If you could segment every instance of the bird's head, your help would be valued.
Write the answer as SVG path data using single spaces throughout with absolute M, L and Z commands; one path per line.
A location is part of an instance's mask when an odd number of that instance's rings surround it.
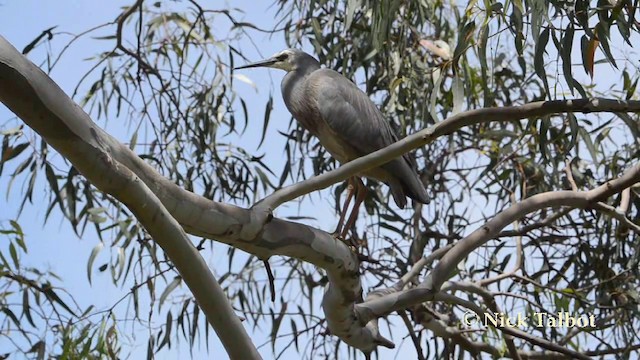
M 306 64 L 318 64 L 317 60 L 303 51 L 295 49 L 286 49 L 275 54 L 269 58 L 242 66 L 236 67 L 235 70 L 256 67 L 267 67 L 279 69 L 289 72 L 305 67 Z

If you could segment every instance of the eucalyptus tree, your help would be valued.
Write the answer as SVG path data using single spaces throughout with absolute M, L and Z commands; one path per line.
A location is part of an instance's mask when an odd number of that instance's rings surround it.
M 462 4 L 444 1 L 278 1 L 274 3 L 275 21 L 266 29 L 244 20 L 241 9 L 209 9 L 197 1 L 148 2 L 137 0 L 112 22 L 70 37 L 59 28 L 46 29 L 21 52 L 37 58 L 44 73 L 6 41 L 0 42 L 0 99 L 18 118 L 4 123 L 0 174 L 21 185 L 19 208 L 45 204 L 47 216 L 63 216 L 79 236 L 94 231 L 101 239 L 87 259 L 88 279 L 107 269 L 114 283 L 127 289 L 122 295 L 130 308 L 81 308 L 73 304 L 73 294 L 62 293 L 53 276 L 19 263 L 29 246 L 18 218 L 2 227 L 11 244 L 2 254 L 2 337 L 18 329 L 14 352 L 80 357 L 121 357 L 133 351 L 121 340 L 124 332 L 146 326 L 151 319 L 164 325 L 148 329 L 150 356 L 185 341 L 189 348 L 218 335 L 231 358 L 290 355 L 303 358 L 360 356 L 360 352 L 390 357 L 395 346 L 420 358 L 452 355 L 521 358 L 615 356 L 625 358 L 638 349 L 638 195 L 638 53 L 631 45 L 639 43 L 638 1 L 472 1 Z M 264 33 L 283 38 L 289 47 L 310 49 L 322 64 L 345 75 L 366 91 L 405 140 L 340 167 L 307 131 L 293 123 L 282 132 L 283 119 L 272 119 L 279 93 L 268 99 L 259 119 L 254 99 L 237 94 L 238 83 L 252 81 L 231 69 L 247 61 L 251 38 Z M 349 236 L 362 246 L 355 252 L 323 230 L 308 225 L 314 214 L 278 218 L 278 207 L 294 202 L 304 209 L 327 186 L 337 213 L 345 179 L 415 149 L 421 179 L 433 201 L 402 211 L 393 206 L 385 186 L 369 180 L 364 212 Z M 104 48 L 90 59 L 93 66 L 68 98 L 47 75 L 65 55 L 67 46 L 56 53 L 42 52 L 43 44 L 70 44 L 90 36 Z M 481 324 L 486 314 L 529 317 L 528 323 L 511 326 L 489 321 Z M 255 348 L 256 328 L 268 328 L 271 348 Z M 264 141 L 275 125 L 279 127 L 283 149 Z M 101 129 L 116 120 L 128 131 L 115 137 Z M 558 326 L 560 312 L 582 321 L 582 326 Z M 226 260 L 212 274 L 201 256 Z M 246 142 L 250 129 L 259 128 L 259 150 Z M 268 163 L 266 154 L 285 153 L 285 163 Z M 100 266 L 95 262 L 107 248 L 114 259 Z M 48 193 L 43 201 L 33 200 L 43 188 Z M 43 335 L 32 330 L 43 326 L 49 330 Z M 46 183 L 35 181 L 42 172 Z

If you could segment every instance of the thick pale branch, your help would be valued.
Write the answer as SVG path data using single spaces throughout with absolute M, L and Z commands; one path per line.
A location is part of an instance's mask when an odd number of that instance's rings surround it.
M 119 198 L 120 186 L 105 188 L 103 182 L 110 182 L 113 166 L 118 166 L 132 171 L 157 197 L 169 212 L 189 233 L 226 243 L 265 259 L 273 255 L 291 256 L 312 263 L 326 270 L 329 281 L 323 302 L 327 323 L 332 333 L 354 347 L 369 353 L 381 344 L 392 346 L 368 325 L 355 318 L 353 306 L 362 300 L 358 260 L 348 247 L 325 232 L 304 225 L 271 218 L 268 212 L 249 210 L 226 204 L 214 202 L 185 190 L 160 175 L 127 147 L 95 125 L 87 114 L 66 95 L 49 77 L 0 37 L 0 100 L 66 158 L 97 187 Z M 192 243 L 180 243 L 184 256 L 190 257 L 188 261 L 176 261 L 174 249 L 165 248 L 207 316 L 220 317 L 198 294 L 215 295 L 213 280 L 209 270 L 200 266 L 202 260 L 197 252 L 191 252 Z M 222 327 L 214 326 L 225 346 L 231 344 L 230 354 L 242 347 L 246 359 L 255 348 L 249 343 L 243 344 L 246 334 L 238 333 L 232 324 Z M 185 272 L 200 272 L 201 282 L 194 283 Z M 95 159 L 110 159 L 112 165 L 106 166 Z M 155 230 L 140 219 L 157 241 Z M 209 299 L 210 303 L 220 299 Z M 136 215 L 140 213 L 132 209 Z
M 468 256 L 471 252 L 490 240 L 496 237 L 502 229 L 512 222 L 521 218 L 527 214 L 544 208 L 560 206 L 567 206 L 577 208 L 585 208 L 596 202 L 602 200 L 631 186 L 640 180 L 640 164 L 636 164 L 628 170 L 619 178 L 609 181 L 598 187 L 587 192 L 569 191 L 549 192 L 535 195 L 516 204 L 497 215 L 490 221 L 456 244 L 454 248 L 445 255 L 435 267 L 427 280 L 426 287 L 437 291 L 444 282 L 454 270 L 458 263 Z
M 72 162 L 75 167 L 99 189 L 114 196 L 129 208 L 153 238 L 163 249 L 176 267 L 212 326 L 220 338 L 230 357 L 234 359 L 257 359 L 261 358 L 217 281 L 213 276 L 206 263 L 195 248 L 178 222 L 170 214 L 154 192 L 128 168 L 114 158 L 107 143 L 111 139 L 103 136 L 82 110 L 66 96 L 58 86 L 38 68 L 21 55 L 0 36 L 0 100 L 37 132 L 51 145 Z
M 638 234 L 640 234 L 640 226 L 629 219 L 622 210 L 613 207 L 604 203 L 600 202 L 594 205 L 594 208 L 618 220 L 620 223 L 629 228 Z M 624 193 L 630 189 L 625 189 Z
M 486 122 L 501 121 L 512 121 L 563 113 L 576 112 L 581 113 L 604 112 L 640 112 L 640 101 L 626 101 L 607 99 L 594 98 L 592 99 L 556 100 L 529 103 L 524 105 L 498 108 L 486 108 L 467 111 L 448 118 L 428 128 L 406 137 L 387 147 L 352 161 L 333 170 L 281 189 L 268 196 L 259 202 L 255 206 L 271 211 L 282 204 L 313 191 L 325 188 L 371 168 L 377 167 L 414 149 L 427 144 L 441 136 L 452 133 L 463 127 Z
M 620 177 L 589 191 L 582 192 L 572 191 L 549 192 L 535 195 L 520 202 L 499 213 L 491 220 L 461 240 L 443 256 L 423 283 L 418 287 L 386 295 L 357 305 L 356 309 L 362 321 L 367 321 L 373 318 L 383 316 L 388 313 L 409 307 L 419 303 L 432 300 L 442 285 L 454 271 L 456 266 L 473 251 L 498 235 L 504 227 L 530 213 L 544 208 L 565 206 L 572 208 L 586 208 L 602 200 L 631 186 L 640 180 L 640 163 L 630 168 Z

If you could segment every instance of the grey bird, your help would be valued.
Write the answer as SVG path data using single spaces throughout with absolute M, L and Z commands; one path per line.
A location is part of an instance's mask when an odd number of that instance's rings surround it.
M 287 72 L 281 83 L 281 89 L 286 106 L 293 116 L 305 129 L 318 138 L 320 142 L 335 159 L 343 164 L 383 148 L 398 141 L 398 137 L 391 125 L 367 95 L 352 82 L 334 70 L 321 68 L 317 60 L 305 52 L 295 49 L 288 49 L 278 53 L 267 59 L 235 68 L 240 69 L 256 67 L 267 67 L 281 69 Z M 421 203 L 429 204 L 429 198 L 417 172 L 415 160 L 408 153 L 379 167 L 368 170 L 359 175 L 381 181 L 389 186 L 395 202 L 401 209 L 407 205 L 407 196 Z M 366 196 L 366 189 L 358 177 L 349 179 L 348 195 L 335 233 L 344 237 L 355 222 L 359 206 Z M 340 231 L 343 223 L 345 214 L 354 192 L 355 196 L 354 207 L 343 231 Z

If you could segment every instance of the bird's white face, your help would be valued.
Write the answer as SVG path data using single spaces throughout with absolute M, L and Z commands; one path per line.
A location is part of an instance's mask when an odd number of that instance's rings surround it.
M 288 72 L 294 70 L 294 65 L 293 61 L 295 53 L 291 49 L 287 49 L 272 55 L 271 59 L 277 60 L 269 67 L 280 69 Z

